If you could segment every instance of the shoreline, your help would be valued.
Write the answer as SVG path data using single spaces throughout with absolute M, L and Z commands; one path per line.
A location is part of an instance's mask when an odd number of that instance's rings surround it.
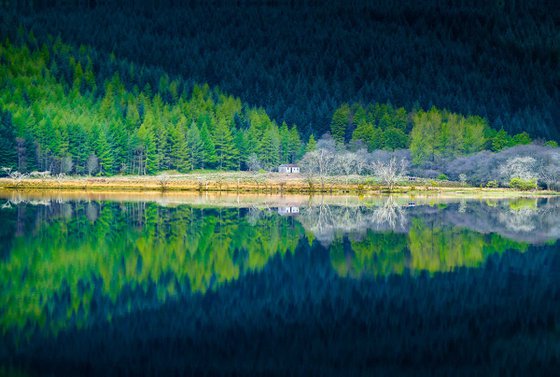
M 456 182 L 427 180 L 420 180 L 396 185 L 390 192 L 388 187 L 366 176 L 350 176 L 328 177 L 322 181 L 318 178 L 311 179 L 298 175 L 288 175 L 277 173 L 258 174 L 246 172 L 223 172 L 217 173 L 153 176 L 76 177 L 53 178 L 27 178 L 19 180 L 0 178 L 0 191 L 11 192 L 43 192 L 64 193 L 77 192 L 97 194 L 123 193 L 138 194 L 149 197 L 155 195 L 189 193 L 193 194 L 214 193 L 266 195 L 314 196 L 318 195 L 351 196 L 399 196 L 412 197 L 421 196 L 447 198 L 491 198 L 500 199 L 524 197 L 542 197 L 559 196 L 559 192 L 542 190 L 532 191 L 522 191 L 506 188 L 484 188 L 461 185 Z

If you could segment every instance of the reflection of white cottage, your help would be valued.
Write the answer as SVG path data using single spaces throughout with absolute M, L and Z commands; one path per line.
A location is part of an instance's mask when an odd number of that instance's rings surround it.
M 278 207 L 278 212 L 280 215 L 287 216 L 299 214 L 299 207 L 293 206 L 287 206 L 283 207 Z
M 281 173 L 293 174 L 294 173 L 300 173 L 300 169 L 298 165 L 294 164 L 283 164 L 279 166 L 278 171 Z

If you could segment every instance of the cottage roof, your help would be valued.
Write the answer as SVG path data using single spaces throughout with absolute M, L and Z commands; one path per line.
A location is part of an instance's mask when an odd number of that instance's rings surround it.
M 280 165 L 278 166 L 280 167 L 300 167 L 296 164 L 282 164 Z

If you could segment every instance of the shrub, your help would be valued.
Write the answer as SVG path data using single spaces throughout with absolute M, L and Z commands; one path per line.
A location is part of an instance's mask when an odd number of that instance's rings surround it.
M 533 190 L 537 189 L 537 180 L 535 179 L 524 179 L 515 177 L 510 180 L 509 185 L 512 188 L 524 191 Z
M 489 188 L 497 188 L 498 186 L 498 182 L 495 180 L 491 180 L 486 183 L 486 187 Z
M 448 180 L 448 176 L 447 175 L 442 173 L 443 174 L 439 174 L 437 177 L 437 179 L 443 181 Z

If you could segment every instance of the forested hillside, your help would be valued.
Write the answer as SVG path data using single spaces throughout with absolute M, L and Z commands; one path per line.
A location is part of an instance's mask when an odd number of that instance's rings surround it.
M 8 40 L 0 45 L 0 111 L 1 125 L 0 166 L 11 166 L 23 172 L 37 169 L 54 173 L 89 174 L 150 174 L 170 169 L 184 172 L 199 168 L 227 170 L 245 169 L 248 156 L 254 156 L 265 170 L 275 168 L 280 163 L 293 161 L 304 153 L 298 130 L 283 123 L 279 127 L 262 109 L 247 107 L 238 99 L 204 85 L 196 85 L 178 78 L 171 78 L 163 72 L 99 54 L 94 49 L 83 47 L 76 49 L 52 37 L 40 44 L 35 36 L 20 29 L 14 45 Z M 158 77 L 157 86 L 150 85 L 151 77 Z
M 44 42 L 20 27 L 13 41 L 8 39 L 0 45 L 0 165 L 24 172 L 36 170 L 78 175 L 151 174 L 168 170 L 187 172 L 197 169 L 238 170 L 276 170 L 279 164 L 297 161 L 306 153 L 317 148 L 313 134 L 304 142 L 296 125 L 278 124 L 261 108 L 254 108 L 242 103 L 240 99 L 224 93 L 219 89 L 192 83 L 179 76 L 171 77 L 160 69 L 136 64 L 85 46 L 75 48 L 51 36 L 43 36 Z M 531 137 L 525 132 L 512 136 L 503 130 L 493 130 L 484 118 L 477 116 L 466 116 L 433 107 L 429 110 L 396 108 L 389 104 L 370 103 L 366 105 L 345 103 L 335 110 L 330 119 L 330 130 L 337 150 L 366 151 L 410 149 L 414 165 L 436 164 L 485 150 L 499 151 L 506 147 L 531 143 Z
M 317 136 L 328 130 L 333 111 L 345 102 L 358 103 L 389 102 L 398 107 L 427 109 L 435 106 L 459 113 L 483 116 L 495 130 L 503 128 L 513 135 L 525 131 L 536 137 L 560 138 L 560 49 L 559 42 L 560 3 L 552 1 L 488 1 L 474 7 L 467 2 L 430 0 L 421 2 L 373 1 L 331 1 L 327 2 L 257 1 L 192 2 L 178 7 L 178 1 L 58 1 L 59 7 L 44 1 L 22 2 L 19 12 L 0 23 L 2 36 L 15 36 L 19 23 L 33 30 L 39 39 L 47 33 L 61 36 L 64 41 L 74 45 L 87 44 L 104 53 L 112 52 L 135 63 L 157 66 L 196 82 L 206 82 L 238 97 L 252 106 L 262 106 L 273 119 L 297 125 L 306 137 L 313 131 Z M 143 73 L 154 89 L 160 78 L 157 70 Z

